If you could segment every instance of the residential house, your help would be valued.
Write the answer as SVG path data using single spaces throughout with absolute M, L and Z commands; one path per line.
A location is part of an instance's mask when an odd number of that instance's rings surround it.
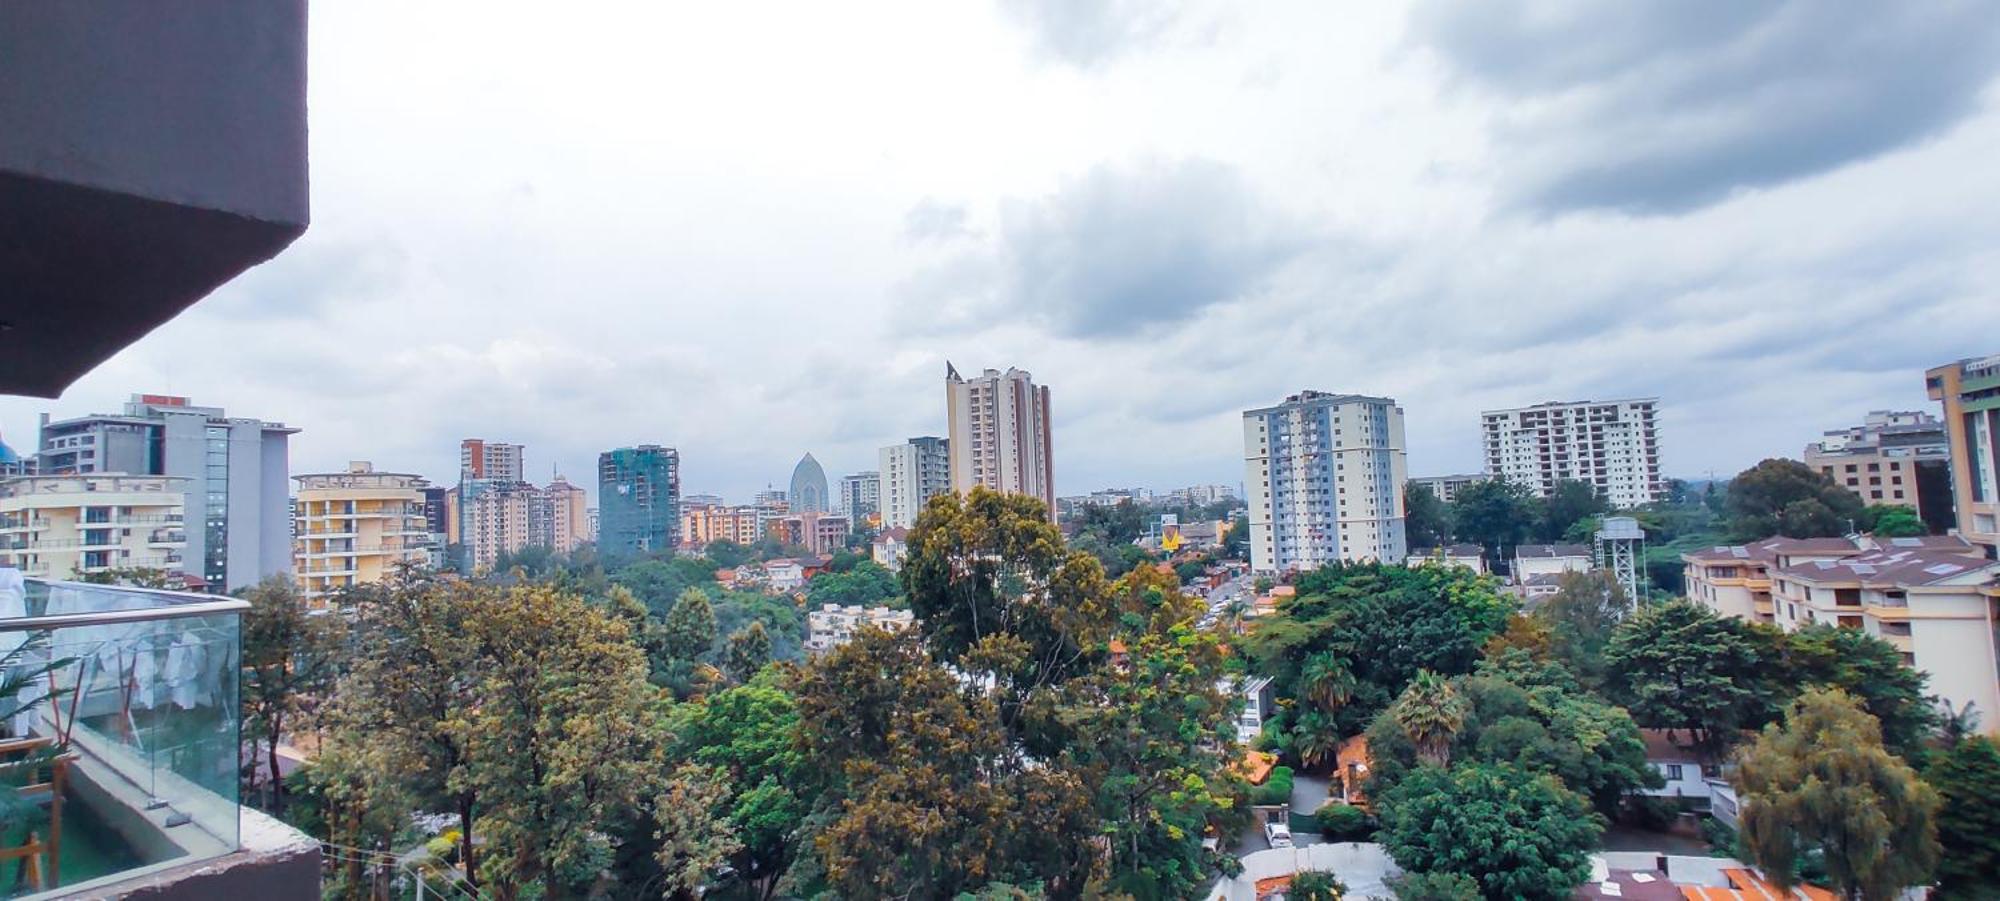
M 871 554 L 873 561 L 892 572 L 899 571 L 908 549 L 907 545 L 908 529 L 900 527 L 893 527 L 879 532 L 873 542 Z
M 855 631 L 866 625 L 891 631 L 899 631 L 914 624 L 914 614 L 908 610 L 893 609 L 886 606 L 865 607 L 858 605 L 845 606 L 826 604 L 808 613 L 808 635 L 805 647 L 809 653 L 817 654 L 824 653 L 845 644 L 852 638 Z
M 1435 563 L 1448 566 L 1463 566 L 1483 575 L 1488 572 L 1482 547 L 1476 544 L 1453 544 L 1445 546 L 1417 548 L 1406 558 L 1406 565 L 1414 567 L 1427 563 Z

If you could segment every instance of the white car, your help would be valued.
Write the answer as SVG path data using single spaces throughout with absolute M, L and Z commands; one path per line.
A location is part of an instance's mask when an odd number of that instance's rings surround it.
M 1292 834 L 1287 824 L 1276 822 L 1266 823 L 1265 830 L 1268 844 L 1273 848 L 1293 848 L 1293 839 Z

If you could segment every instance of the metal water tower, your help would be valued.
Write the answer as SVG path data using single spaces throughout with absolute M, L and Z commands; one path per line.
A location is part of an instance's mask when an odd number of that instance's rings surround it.
M 1645 533 L 1635 518 L 1622 516 L 1605 517 L 1595 535 L 1595 554 L 1598 567 L 1611 573 L 1613 579 L 1621 585 L 1635 604 L 1644 600 L 1640 580 L 1645 552 Z

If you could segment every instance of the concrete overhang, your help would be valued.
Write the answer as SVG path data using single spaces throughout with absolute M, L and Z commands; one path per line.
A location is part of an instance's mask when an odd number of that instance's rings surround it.
M 305 0 L 0 0 L 0 393 L 55 397 L 80 376 L 245 270 L 276 255 L 304 232 L 308 223 Z

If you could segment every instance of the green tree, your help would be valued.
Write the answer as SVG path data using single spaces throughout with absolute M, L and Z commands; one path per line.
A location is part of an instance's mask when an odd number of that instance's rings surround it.
M 1551 653 L 1589 686 L 1594 688 L 1603 686 L 1605 671 L 1605 650 L 1614 630 L 1633 610 L 1632 600 L 1621 585 L 1607 571 L 1585 573 L 1569 572 L 1560 577 L 1557 591 L 1535 611 L 1535 616 L 1548 626 Z
M 1336 879 L 1331 873 L 1307 870 L 1297 873 L 1293 878 L 1287 897 L 1300 899 L 1300 901 L 1339 901 L 1347 890 L 1345 885 Z
M 613 848 L 602 827 L 617 813 L 643 803 L 660 760 L 649 724 L 654 697 L 642 653 L 632 644 L 626 626 L 576 597 L 537 586 L 500 591 L 482 590 L 467 596 L 473 608 L 462 622 L 474 651 L 476 704 L 457 712 L 446 728 L 461 735 L 470 760 L 453 780 L 477 792 L 485 811 L 483 833 L 486 849 L 479 872 L 498 895 L 513 898 L 533 884 L 548 898 L 580 896 L 611 860 Z
M 674 708 L 671 718 L 668 757 L 720 773 L 729 792 L 717 808 L 726 810 L 742 846 L 736 857 L 737 868 L 767 897 L 800 849 L 795 830 L 810 805 L 818 779 L 794 741 L 799 722 L 798 706 L 772 671 L 748 683 Z
M 1231 521 L 1222 537 L 1222 554 L 1228 559 L 1245 561 L 1249 560 L 1248 537 L 1249 527 L 1247 515 L 1238 514 Z
M 670 560 L 644 560 L 622 567 L 611 576 L 611 581 L 632 591 L 655 617 L 664 617 L 675 603 L 691 588 L 705 588 L 714 586 L 714 563 L 694 558 L 677 558 Z
M 686 763 L 677 769 L 661 794 L 651 803 L 659 826 L 660 845 L 655 854 L 666 897 L 681 901 L 701 897 L 700 889 L 712 873 L 742 845 L 732 833 L 727 820 L 718 814 L 730 792 L 720 775 Z
M 1457 873 L 1477 880 L 1487 898 L 1566 899 L 1590 876 L 1589 855 L 1604 828 L 1582 797 L 1564 787 L 1557 778 L 1502 764 L 1465 764 L 1448 770 L 1422 765 L 1386 795 L 1377 796 L 1382 826 L 1376 836 L 1403 869 L 1418 873 Z
M 1939 718 L 1937 709 L 1927 698 L 1927 673 L 1902 664 L 1901 652 L 1884 640 L 1858 629 L 1821 624 L 1812 624 L 1784 636 L 1785 676 L 1794 683 L 1838 688 L 1860 701 L 1866 711 L 1878 721 L 1882 740 L 1891 752 L 1908 757 L 1921 756 L 1925 740 L 1935 731 Z
M 825 604 L 844 606 L 869 606 L 893 601 L 901 595 L 901 588 L 895 575 L 870 559 L 855 562 L 846 572 L 833 572 L 817 576 L 807 585 L 807 600 L 810 607 L 815 608 Z
M 1860 529 L 1881 538 L 1926 536 L 1931 531 L 1912 508 L 1905 505 L 1871 505 L 1863 510 L 1859 523 Z
M 1575 524 L 1609 512 L 1610 505 L 1591 483 L 1569 479 L 1561 479 L 1556 482 L 1547 497 L 1542 500 L 1535 529 L 1535 537 L 1543 541 L 1552 542 L 1564 540 Z
M 241 619 L 242 669 L 241 696 L 243 738 L 254 752 L 260 742 L 267 750 L 265 783 L 270 811 L 281 814 L 284 806 L 284 783 L 278 750 L 289 729 L 308 717 L 336 678 L 345 621 L 334 615 L 317 615 L 295 589 L 291 579 L 274 575 L 255 586 L 245 595 L 251 606 Z
M 1427 670 L 1419 672 L 1390 710 L 1390 714 L 1416 748 L 1419 759 L 1433 765 L 1444 766 L 1449 764 L 1452 742 L 1464 725 L 1470 706 L 1446 680 Z
M 729 678 L 740 684 L 748 681 L 771 660 L 771 641 L 767 631 L 761 622 L 753 621 L 749 626 L 733 634 L 729 637 L 724 669 Z
M 1862 513 L 1863 503 L 1850 491 L 1834 483 L 1830 477 L 1794 460 L 1778 458 L 1765 460 L 1738 475 L 1729 483 L 1725 504 L 1733 537 L 1747 542 L 1777 535 L 1796 538 L 1833 537 L 1845 534 Z
M 1937 791 L 1943 803 L 1937 817 L 1937 829 L 1942 851 L 1937 872 L 1940 898 L 2000 898 L 2000 744 L 1990 737 L 1982 736 L 1963 739 L 1939 755 L 1925 773 L 1925 780 Z
M 1486 549 L 1489 560 L 1498 561 L 1504 559 L 1506 550 L 1527 538 L 1540 519 L 1539 501 L 1524 487 L 1501 478 L 1477 482 L 1459 489 L 1451 506 L 1451 516 L 1456 533 L 1460 538 L 1477 543 Z
M 1410 482 L 1404 485 L 1405 525 L 1408 547 L 1413 548 L 1424 548 L 1441 546 L 1449 542 L 1454 530 L 1450 507 L 1440 500 L 1428 485 Z
M 1833 884 L 1846 898 L 1890 899 L 1928 879 L 1940 856 L 1935 820 L 1939 797 L 1908 765 L 1885 749 L 1876 722 L 1852 697 L 1836 689 L 1810 689 L 1789 708 L 1783 726 L 1771 725 L 1743 755 L 1732 780 L 1742 799 L 1742 837 L 1751 859 L 1782 889 L 1797 884 L 1799 867 L 1808 855 L 1816 856 Z
M 1482 896 L 1479 883 L 1471 877 L 1458 873 L 1410 873 L 1391 880 L 1388 885 L 1399 901 L 1481 901 Z
M 1618 625 L 1604 651 L 1608 694 L 1643 725 L 1686 734 L 1692 744 L 1716 752 L 1734 744 L 1741 729 L 1759 726 L 1770 720 L 1783 700 L 1770 676 L 1780 668 L 1777 636 L 1736 619 L 1717 616 L 1706 608 L 1682 599 L 1641 609 Z
M 684 589 L 665 617 L 663 624 L 663 650 L 672 658 L 687 661 L 703 660 L 711 654 L 717 637 L 717 621 L 708 594 L 696 588 Z
M 750 549 L 733 541 L 725 540 L 718 540 L 709 543 L 705 548 L 703 554 L 714 567 L 721 568 L 734 568 L 753 561 L 754 557 Z

